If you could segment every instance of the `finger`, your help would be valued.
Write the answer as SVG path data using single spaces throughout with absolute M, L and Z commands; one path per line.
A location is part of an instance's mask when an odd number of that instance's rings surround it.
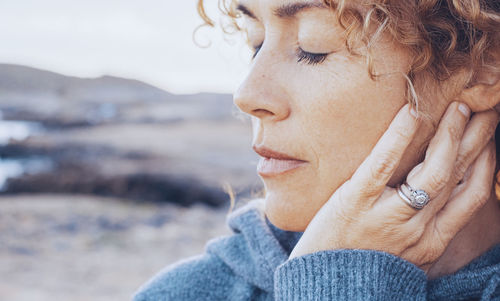
M 371 202 L 375 201 L 385 189 L 386 185 L 399 163 L 403 154 L 413 138 L 418 128 L 419 122 L 415 112 L 411 110 L 408 104 L 401 108 L 389 126 L 387 130 L 379 140 L 369 155 L 355 172 L 346 190 L 355 199 Z
M 495 110 L 490 110 L 474 114 L 471 119 L 467 124 L 458 151 L 457 158 L 455 164 L 454 170 L 448 184 L 448 189 L 442 192 L 439 197 L 450 199 L 452 198 L 463 190 L 465 186 L 463 181 L 458 185 L 457 185 L 464 177 L 468 178 L 470 175 L 471 165 L 477 158 L 480 152 L 482 152 L 486 144 L 490 141 L 494 134 L 495 130 L 500 118 L 499 114 Z M 440 203 L 441 207 L 437 206 L 432 210 L 426 214 L 426 220 L 432 217 L 447 202 L 443 199 Z M 451 195 L 448 195 L 451 190 Z
M 464 104 L 455 102 L 449 105 L 449 106 L 441 120 L 435 135 L 432 139 L 426 152 L 425 159 L 421 168 L 418 172 L 411 173 L 406 182 L 415 190 L 420 189 L 425 190 L 433 202 L 427 205 L 425 212 L 430 212 L 432 216 L 440 209 L 447 198 L 443 200 L 437 197 L 441 191 L 448 183 L 454 168 L 459 146 L 470 114 L 470 109 Z M 435 208 L 433 210 L 427 208 L 429 207 Z
M 499 121 L 500 121 L 500 116 L 495 110 L 490 110 L 474 114 L 471 119 L 466 128 L 460 145 L 455 166 L 454 171 L 450 180 L 452 184 L 457 184 L 464 176 L 471 163 L 474 162 L 485 146 L 492 138 Z
M 484 148 L 487 143 L 491 140 L 500 121 L 500 114 L 494 110 L 489 110 L 474 114 L 466 126 L 459 148 L 456 162 L 454 172 L 450 181 L 455 184 L 460 182 L 464 177 L 466 172 L 469 168 L 471 163 L 475 161 L 477 157 Z M 419 171 L 423 164 L 421 163 L 411 170 L 407 177 L 413 177 L 415 173 Z
M 470 176 L 464 184 L 464 189 L 453 198 L 449 200 L 443 208 L 436 216 L 436 221 L 435 226 L 444 241 L 449 242 L 471 219 L 477 212 L 488 200 L 491 195 L 496 161 L 496 152 L 495 143 L 491 141 L 483 150 L 471 167 L 471 171 Z
M 467 184 L 470 177 L 471 172 L 472 168 L 472 165 L 469 165 L 469 167 L 466 171 L 463 177 L 460 182 L 460 184 L 459 182 L 452 191 L 448 199 L 452 199 L 457 195 L 463 191 Z

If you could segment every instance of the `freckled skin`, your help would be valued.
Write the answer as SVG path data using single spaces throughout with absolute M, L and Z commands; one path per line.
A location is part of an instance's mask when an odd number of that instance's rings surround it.
M 364 57 L 351 55 L 344 47 L 343 31 L 330 10 L 316 8 L 302 11 L 293 18 L 280 19 L 271 14 L 276 6 L 293 2 L 293 0 L 238 0 L 253 12 L 258 20 L 246 19 L 250 46 L 262 45 L 251 65 L 248 75 L 234 96 L 234 103 L 252 118 L 253 130 L 253 144 L 269 148 L 309 162 L 296 169 L 273 177 L 262 177 L 266 190 L 266 215 L 273 224 L 284 230 L 304 231 L 314 217 L 313 227 L 307 229 L 309 240 L 299 240 L 297 254 L 302 254 L 301 250 L 319 250 L 314 247 L 325 242 L 325 236 L 334 233 L 338 221 L 321 215 L 322 208 L 341 184 L 348 180 L 386 130 L 396 113 L 407 101 L 404 73 L 408 72 L 412 55 L 386 35 L 373 44 L 371 52 L 376 73 L 382 75 L 375 81 L 370 79 Z M 471 88 L 464 88 L 467 83 L 467 72 L 460 70 L 445 81 L 438 81 L 426 73 L 413 84 L 419 98 L 420 127 L 387 185 L 394 187 L 402 182 L 413 167 L 423 160 L 426 149 L 443 114 L 452 101 L 464 102 L 473 112 L 487 111 L 496 106 L 500 110 L 498 95 L 500 80 L 497 74 L 483 73 L 489 85 L 474 84 Z M 485 206 L 474 213 L 451 241 L 445 250 L 426 272 L 430 279 L 455 272 L 500 241 L 500 210 L 493 190 Z M 361 221 L 357 220 L 341 238 L 360 239 L 364 242 L 369 241 L 374 245 L 388 243 L 383 240 L 371 241 L 370 229 L 364 229 Z M 330 53 L 322 63 L 312 64 L 298 61 L 298 50 L 315 54 Z M 386 221 L 379 217 L 385 214 L 372 214 L 374 225 L 385 225 Z M 489 139 L 484 131 L 475 135 L 477 141 Z M 465 146 L 477 149 L 478 145 L 468 141 Z M 422 257 L 429 253 L 424 242 L 424 247 Z M 363 55 L 362 45 L 354 45 Z M 353 233 L 369 233 L 360 238 Z M 473 185 L 465 190 L 482 189 Z M 495 129 L 493 121 L 486 121 Z M 336 208 L 345 209 L 340 203 Z M 326 241 L 333 244 L 339 241 Z
M 270 15 L 271 8 L 288 1 L 273 0 L 269 1 L 250 0 L 243 3 L 254 10 L 260 21 L 247 21 L 251 45 L 259 45 L 264 42 L 253 62 L 247 77 L 234 96 L 235 104 L 244 112 L 252 115 L 254 135 L 253 144 L 264 145 L 272 149 L 309 162 L 304 166 L 275 177 L 262 178 L 266 189 L 266 213 L 273 224 L 285 230 L 303 231 L 316 213 L 339 186 L 349 178 L 367 155 L 387 128 L 399 109 L 406 103 L 406 82 L 402 74 L 409 70 L 409 53 L 386 37 L 372 49 L 376 71 L 383 75 L 376 82 L 370 78 L 364 58 L 351 55 L 345 48 L 340 25 L 335 22 L 333 11 L 314 8 L 301 12 L 293 19 L 282 20 Z M 421 155 L 418 151 L 435 129 L 425 122 L 390 183 L 400 183 L 411 168 L 419 162 Z M 303 62 L 298 63 L 294 50 L 297 44 L 310 53 L 335 52 L 329 55 L 324 62 L 314 65 L 309 65 Z M 449 100 L 441 95 L 437 99 L 443 104 L 434 106 L 433 116 L 438 117 L 443 113 Z M 333 30 L 321 29 L 315 32 L 311 29 L 322 22 Z

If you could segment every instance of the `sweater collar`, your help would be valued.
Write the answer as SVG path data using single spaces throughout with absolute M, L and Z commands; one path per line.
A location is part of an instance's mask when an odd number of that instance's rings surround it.
M 500 244 L 498 244 L 469 263 L 453 274 L 444 276 L 428 281 L 427 286 L 428 300 L 454 300 L 473 299 L 490 300 L 497 290 L 500 290 Z M 271 230 L 285 252 L 289 255 L 304 232 L 295 232 L 285 231 L 276 227 L 266 218 L 267 225 Z
M 430 300 L 456 300 L 471 299 L 490 300 L 493 294 L 497 293 L 500 288 L 500 244 L 498 244 L 487 251 L 453 274 L 440 277 L 429 281 L 428 284 L 428 295 Z
M 207 252 L 215 255 L 221 259 L 234 273 L 254 285 L 267 292 L 272 293 L 274 289 L 273 284 L 274 272 L 278 266 L 287 260 L 289 255 L 286 250 L 282 247 L 281 242 L 277 240 L 266 219 L 263 208 L 264 203 L 262 199 L 257 199 L 231 213 L 228 217 L 227 221 L 228 225 L 235 234 L 211 240 L 207 247 Z
M 235 211 L 228 216 L 227 222 L 234 234 L 229 236 L 215 239 L 208 244 L 207 251 L 217 256 L 232 269 L 235 274 L 243 278 L 250 283 L 269 293 L 273 292 L 274 272 L 278 266 L 287 260 L 293 248 L 304 232 L 294 232 L 281 230 L 272 224 L 264 214 L 264 199 L 257 199 Z M 430 300 L 454 300 L 487 297 L 495 292 L 500 281 L 500 243 L 453 274 L 445 276 L 429 281 L 427 287 L 428 295 Z

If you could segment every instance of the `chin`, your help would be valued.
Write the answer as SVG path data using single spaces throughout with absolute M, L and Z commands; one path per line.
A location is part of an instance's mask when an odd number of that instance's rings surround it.
M 311 212 L 310 204 L 307 199 L 296 198 L 286 197 L 288 196 L 267 191 L 265 199 L 265 213 L 270 222 L 277 227 L 283 230 L 298 232 L 303 232 L 313 217 L 315 212 Z

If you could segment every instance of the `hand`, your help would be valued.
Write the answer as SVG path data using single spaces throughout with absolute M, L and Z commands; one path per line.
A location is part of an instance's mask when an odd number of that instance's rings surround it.
M 429 194 L 431 201 L 421 210 L 417 210 L 404 203 L 394 188 L 386 186 L 418 128 L 419 120 L 410 113 L 409 105 L 405 105 L 398 113 L 387 130 L 369 155 L 349 180 L 339 187 L 318 212 L 310 223 L 289 257 L 291 258 L 323 250 L 346 249 L 370 249 L 388 252 L 414 263 L 425 271 L 441 256 L 452 239 L 487 201 L 492 190 L 493 176 L 496 163 L 495 143 L 491 140 L 499 120 L 499 114 L 493 110 L 477 113 L 469 120 L 470 110 L 463 104 L 459 111 L 459 103 L 452 103 L 444 115 L 436 132 L 429 145 L 423 162 L 415 167 L 408 175 L 407 181 L 412 188 L 425 190 Z

